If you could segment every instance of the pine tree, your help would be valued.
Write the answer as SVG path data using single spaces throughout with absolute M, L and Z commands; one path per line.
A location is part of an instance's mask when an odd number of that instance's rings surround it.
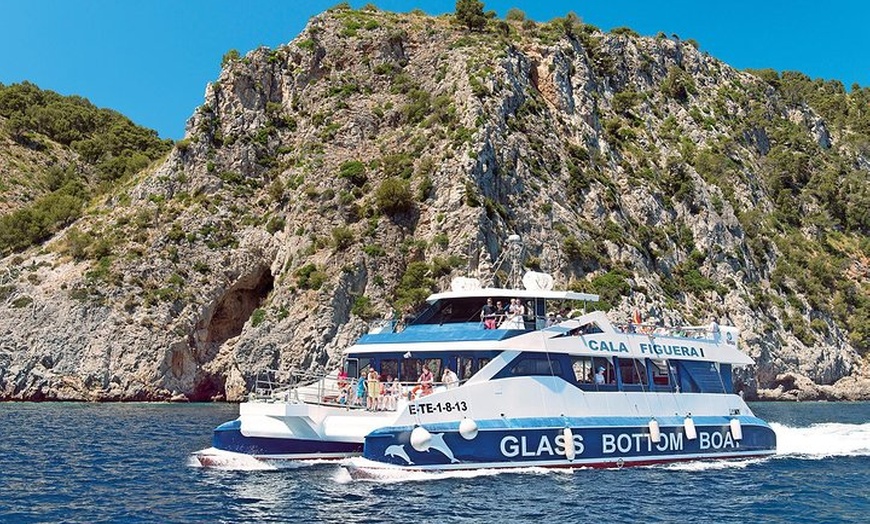
M 455 14 L 457 21 L 465 25 L 471 30 L 478 30 L 484 28 L 486 24 L 486 17 L 483 10 L 484 4 L 479 0 L 457 0 L 455 7 L 456 11 Z

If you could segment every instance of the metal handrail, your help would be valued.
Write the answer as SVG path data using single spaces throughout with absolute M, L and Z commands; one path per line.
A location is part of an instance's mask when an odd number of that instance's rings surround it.
M 349 409 L 365 409 L 368 402 L 368 395 L 365 389 L 362 398 L 358 394 L 359 377 L 348 377 L 342 378 L 322 371 L 298 370 L 283 371 L 268 369 L 258 374 L 253 390 L 248 394 L 248 400 L 254 402 L 282 402 L 340 406 Z M 415 382 L 393 382 L 398 385 L 398 390 L 385 394 L 379 394 L 378 398 L 390 399 L 384 403 L 390 406 L 389 410 L 395 410 L 400 400 L 413 400 L 408 397 L 420 383 Z M 439 387 L 456 388 L 465 383 L 468 379 L 453 382 L 452 386 L 442 382 L 432 381 L 431 390 Z M 363 379 L 366 389 L 368 381 Z M 386 384 L 380 380 L 378 384 Z

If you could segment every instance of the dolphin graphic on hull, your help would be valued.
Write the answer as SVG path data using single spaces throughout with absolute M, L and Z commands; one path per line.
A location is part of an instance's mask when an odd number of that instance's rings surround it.
M 443 437 L 444 433 L 431 434 L 431 440 L 429 448 L 427 451 L 434 449 L 444 455 L 452 463 L 456 463 L 460 462 L 454 455 L 452 451 L 445 442 Z
M 391 445 L 386 448 L 384 455 L 385 456 L 399 457 L 406 461 L 407 464 L 412 465 L 413 463 L 404 448 L 404 445 Z

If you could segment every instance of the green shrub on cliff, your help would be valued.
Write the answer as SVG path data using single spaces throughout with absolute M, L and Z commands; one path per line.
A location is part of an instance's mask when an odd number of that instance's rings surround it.
M 24 249 L 47 238 L 80 216 L 83 204 L 93 196 L 110 190 L 114 183 L 140 170 L 167 152 L 173 142 L 160 139 L 155 131 L 138 126 L 122 115 L 114 111 L 95 107 L 86 99 L 76 96 L 63 96 L 51 91 L 43 90 L 28 82 L 6 86 L 0 84 L 0 114 L 14 127 L 12 136 L 25 147 L 36 148 L 43 147 L 38 137 L 43 136 L 76 151 L 84 163 L 92 166 L 99 180 L 90 180 L 85 177 L 86 170 L 68 166 L 64 169 L 54 167 L 45 174 L 50 193 L 37 198 L 28 205 L 0 218 L 0 255 Z
M 413 197 L 407 182 L 398 178 L 392 177 L 383 181 L 375 191 L 375 199 L 377 207 L 382 212 L 391 215 L 409 211 L 413 206 Z

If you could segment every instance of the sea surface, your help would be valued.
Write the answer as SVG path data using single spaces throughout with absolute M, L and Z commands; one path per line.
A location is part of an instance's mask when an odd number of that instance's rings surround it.
M 237 416 L 236 404 L 146 404 L 0 403 L 0 522 L 95 522 L 410 522 L 729 522 L 752 523 L 775 522 L 870 522 L 870 403 L 751 403 L 754 413 L 771 422 L 778 436 L 779 452 L 775 457 L 754 460 L 699 462 L 677 465 L 605 470 L 543 470 L 534 468 L 454 473 L 416 473 L 375 481 L 352 480 L 337 463 L 315 462 L 282 468 L 245 459 L 220 469 L 195 468 L 189 454 L 209 447 L 212 427 Z

